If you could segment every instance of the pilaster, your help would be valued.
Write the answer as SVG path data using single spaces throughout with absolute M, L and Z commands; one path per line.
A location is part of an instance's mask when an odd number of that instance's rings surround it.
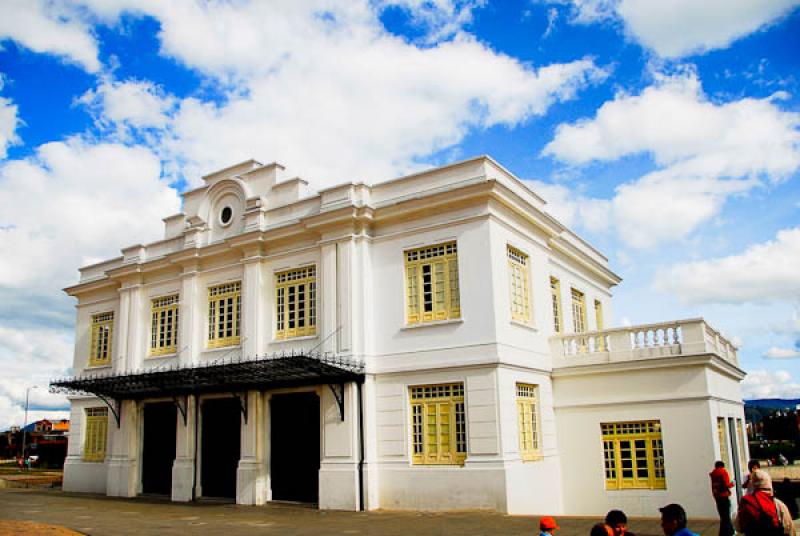
M 184 269 L 181 279 L 179 334 L 179 362 L 181 366 L 191 365 L 197 362 L 199 353 L 202 347 L 202 335 L 203 331 L 201 321 L 202 308 L 205 303 L 204 297 L 200 292 L 198 280 L 198 266 L 194 264 L 184 265 Z
M 247 394 L 247 421 L 242 423 L 241 434 L 241 454 L 237 472 L 237 504 L 257 505 L 264 504 L 267 499 L 267 490 L 268 479 L 264 454 L 264 410 L 262 393 L 250 390 Z
M 111 456 L 108 460 L 107 487 L 107 495 L 121 497 L 135 497 L 140 489 L 138 464 L 139 428 L 139 404 L 132 400 L 124 400 L 121 405 L 120 426 L 118 427 L 113 416 L 109 414 L 109 434 L 111 438 Z
M 264 318 L 265 296 L 265 281 L 261 259 L 261 247 L 255 247 L 245 252 L 243 261 L 244 265 L 243 286 L 243 312 L 242 355 L 247 358 L 258 356 L 264 353 L 264 344 L 267 326 Z
M 186 399 L 186 421 L 179 410 L 177 414 L 176 435 L 176 456 L 172 470 L 172 483 L 171 500 L 178 502 L 187 502 L 193 500 L 193 493 L 195 474 L 196 444 L 197 398 L 193 395 L 189 395 Z
M 327 243 L 321 246 L 320 278 L 319 291 L 321 302 L 317 306 L 319 326 L 318 330 L 323 341 L 320 351 L 336 352 L 338 348 L 338 342 L 339 334 L 331 335 L 339 328 L 338 317 L 337 284 L 337 245 L 333 243 Z

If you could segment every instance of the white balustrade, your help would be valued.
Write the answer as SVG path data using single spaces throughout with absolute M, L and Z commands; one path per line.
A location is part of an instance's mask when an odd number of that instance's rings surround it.
M 611 329 L 599 331 L 560 335 L 551 338 L 551 350 L 555 359 L 571 358 L 570 363 L 579 356 L 586 360 L 596 358 L 606 361 L 622 361 L 632 359 L 654 358 L 708 353 L 715 354 L 738 367 L 738 360 L 735 346 L 701 319 L 692 319 Z

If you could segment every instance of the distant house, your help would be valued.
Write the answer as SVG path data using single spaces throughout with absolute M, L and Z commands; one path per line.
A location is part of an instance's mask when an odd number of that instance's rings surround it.
M 612 288 L 621 282 L 605 256 L 549 214 L 543 199 L 490 157 L 480 157 L 377 184 L 347 183 L 309 194 L 301 178 L 282 179 L 283 166 L 247 161 L 203 177 L 202 186 L 184 193 L 183 212 L 166 218 L 164 239 L 121 249 L 121 256 L 80 269 L 80 281 L 65 292 L 77 298 L 74 376 L 52 384 L 71 393 L 73 429 L 64 476 L 64 489 L 127 497 L 156 492 L 184 502 L 203 497 L 226 497 L 245 505 L 286 499 L 316 503 L 323 509 L 490 509 L 517 514 L 601 515 L 614 506 L 634 515 L 657 515 L 657 507 L 674 501 L 688 506 L 690 516 L 717 516 L 706 474 L 721 458 L 736 476 L 742 473 L 748 457 L 740 383 L 744 376 L 733 344 L 701 318 L 611 328 Z
M 37 457 L 38 466 L 57 467 L 62 467 L 66 458 L 67 444 L 67 439 L 70 423 L 68 419 L 53 421 L 45 419 L 28 424 L 24 429 L 25 441 L 25 448 L 27 455 Z M 23 429 L 18 426 L 13 426 L 8 431 L 0 433 L 0 457 L 7 459 L 16 458 L 22 455 Z

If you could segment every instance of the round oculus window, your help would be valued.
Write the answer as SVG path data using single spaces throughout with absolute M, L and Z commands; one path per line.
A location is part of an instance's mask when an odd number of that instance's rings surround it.
M 231 222 L 233 215 L 233 211 L 230 206 L 226 206 L 221 210 L 220 215 L 220 221 L 223 225 L 227 225 Z

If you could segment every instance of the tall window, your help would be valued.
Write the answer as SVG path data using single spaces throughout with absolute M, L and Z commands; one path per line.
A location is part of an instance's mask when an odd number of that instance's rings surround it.
M 554 328 L 556 333 L 561 333 L 563 328 L 560 291 L 560 283 L 558 279 L 551 276 L 550 279 L 550 284 L 552 301 L 552 305 L 554 321 Z
M 624 489 L 666 489 L 666 483 L 664 465 L 664 456 L 660 421 L 650 421 L 606 423 L 601 424 L 604 453 L 606 490 Z
M 112 340 L 114 311 L 93 315 L 92 318 L 91 342 L 89 366 L 104 365 L 111 363 Z
M 594 300 L 594 306 L 596 321 L 596 329 L 599 331 L 603 330 L 604 326 L 604 322 L 602 304 L 600 300 Z
M 179 299 L 178 294 L 174 295 L 153 299 L 151 303 L 151 337 L 149 354 L 152 356 L 158 356 L 177 352 L 178 323 L 179 307 Z
M 241 295 L 241 282 L 232 282 L 208 288 L 208 348 L 215 348 L 240 344 L 240 317 Z
M 746 467 L 747 463 L 748 442 L 743 427 L 742 423 L 742 419 L 736 419 L 736 425 L 738 441 L 740 441 L 739 456 L 740 454 L 740 463 L 741 467 Z
M 411 424 L 412 460 L 414 464 L 441 464 L 458 465 L 463 464 L 466 456 L 466 426 L 463 383 L 455 383 L 413 387 L 410 388 L 411 408 Z
M 516 383 L 517 397 L 519 440 L 521 458 L 527 461 L 540 459 L 542 454 L 541 445 L 541 436 L 539 423 L 538 400 L 538 386 L 528 384 Z
M 529 287 L 528 256 L 515 248 L 508 246 L 507 251 L 509 271 L 511 315 L 512 319 L 518 321 L 526 323 L 530 322 L 531 316 L 531 311 L 529 293 Z
M 85 430 L 84 449 L 83 457 L 84 461 L 96 462 L 100 462 L 104 461 L 106 452 L 108 427 L 108 408 L 87 408 L 85 412 L 86 416 Z
M 275 290 L 276 294 L 276 339 L 284 339 L 293 337 L 314 335 L 316 331 L 316 266 L 311 266 L 303 268 L 277 273 Z
M 458 271 L 457 246 L 455 242 L 442 244 L 406 251 L 405 255 L 407 307 L 407 323 L 411 324 L 430 321 L 460 318 L 460 305 Z
M 575 333 L 581 333 L 587 331 L 586 310 L 585 297 L 583 293 L 573 288 L 571 291 L 573 326 Z
M 729 464 L 728 456 L 727 439 L 725 427 L 725 419 L 722 417 L 717 417 L 717 423 L 720 457 L 719 459 L 725 463 Z

